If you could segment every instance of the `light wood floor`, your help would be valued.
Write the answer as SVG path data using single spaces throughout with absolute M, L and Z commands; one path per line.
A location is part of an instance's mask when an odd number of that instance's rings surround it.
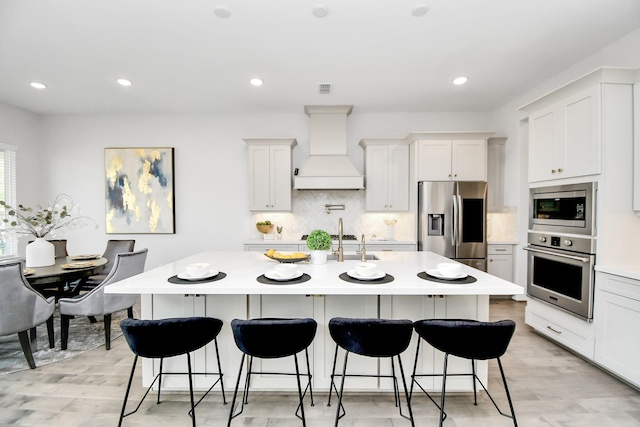
M 640 427 L 640 393 L 588 363 L 534 333 L 524 322 L 524 303 L 501 299 L 491 302 L 491 316 L 493 320 L 511 318 L 518 323 L 516 334 L 503 360 L 519 424 L 523 427 L 552 426 L 574 427 L 633 426 Z M 0 426 L 74 427 L 79 426 L 116 426 L 133 356 L 122 337 L 115 340 L 110 351 L 100 348 L 68 360 L 0 377 Z M 301 422 L 293 416 L 297 397 L 271 393 L 254 393 L 244 414 L 234 420 L 231 426 L 276 427 L 300 426 Z M 344 427 L 410 426 L 409 421 L 400 418 L 390 395 L 348 395 L 346 403 L 347 415 L 339 424 Z M 496 427 L 513 425 L 509 419 L 500 416 L 485 395 L 481 396 L 478 406 L 473 406 L 471 396 L 465 394 L 447 396 L 447 411 L 449 416 L 444 425 L 450 427 Z M 187 415 L 188 399 L 187 395 L 166 394 L 162 404 L 156 405 L 152 399 L 147 400 L 138 413 L 125 419 L 123 426 L 179 427 L 192 425 Z M 222 405 L 219 395 L 212 395 L 196 409 L 198 426 L 226 426 L 229 405 Z M 316 406 L 306 406 L 308 426 L 332 426 L 335 406 L 327 408 L 323 397 L 317 389 Z M 414 394 L 413 407 L 417 426 L 437 426 L 437 412 L 434 406 L 421 396 Z M 496 400 L 504 405 L 504 396 L 499 385 L 499 374 L 496 362 L 490 362 L 490 388 Z M 134 382 L 133 398 L 140 398 L 143 392 L 139 376 Z M 405 366 L 410 365 L 411 356 L 405 356 Z

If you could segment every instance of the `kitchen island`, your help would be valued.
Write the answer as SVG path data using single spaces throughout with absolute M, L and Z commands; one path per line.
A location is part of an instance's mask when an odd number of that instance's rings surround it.
M 430 252 L 372 252 L 379 270 L 393 277 L 390 283 L 368 282 L 352 283 L 339 278 L 341 274 L 354 269 L 359 260 L 329 261 L 321 266 L 304 262 L 297 264 L 300 271 L 311 276 L 307 282 L 296 284 L 279 283 L 267 284 L 258 282 L 257 278 L 272 271 L 277 262 L 257 252 L 212 252 L 199 253 L 113 284 L 104 289 L 108 293 L 141 294 L 141 317 L 146 319 L 204 315 L 218 318 L 226 322 L 218 340 L 226 387 L 230 386 L 237 374 L 241 355 L 235 344 L 229 324 L 235 318 L 284 317 L 313 317 L 319 325 L 315 341 L 309 349 L 314 386 L 319 392 L 328 390 L 335 346 L 328 332 L 327 323 L 331 317 L 405 318 L 415 320 L 430 318 L 461 318 L 489 320 L 489 295 L 522 295 L 522 287 L 464 265 L 463 272 L 477 279 L 474 283 L 464 284 L 435 282 L 418 277 L 418 273 L 435 268 L 437 263 L 452 261 Z M 213 282 L 180 284 L 169 283 L 168 279 L 185 271 L 187 264 L 209 262 L 212 269 L 225 273 L 227 277 Z M 441 373 L 443 355 L 427 345 L 422 345 L 418 371 L 424 373 Z M 294 379 L 253 375 L 251 388 L 269 390 L 295 390 Z M 193 354 L 194 369 L 198 372 L 217 372 L 213 343 Z M 387 391 L 392 389 L 391 381 L 355 377 L 348 380 L 349 390 Z M 358 358 L 350 373 L 388 372 L 390 368 L 388 360 Z M 468 391 L 472 389 L 471 379 L 464 377 L 451 377 L 447 384 L 448 390 Z M 291 360 L 263 360 L 262 369 L 274 371 L 291 371 Z M 402 357 L 406 374 L 411 375 L 417 338 L 414 334 L 411 345 Z M 188 386 L 183 376 L 170 376 L 163 380 L 163 388 L 183 390 Z M 143 360 L 143 384 L 149 384 L 160 363 Z M 468 372 L 470 368 L 468 361 L 450 357 L 449 372 Z M 180 358 L 165 361 L 165 370 L 185 372 L 186 362 Z M 195 387 L 207 388 L 215 378 L 203 375 L 196 378 Z M 426 389 L 436 390 L 440 388 L 440 378 L 424 379 Z M 487 363 L 482 361 L 477 367 L 480 377 L 486 385 Z

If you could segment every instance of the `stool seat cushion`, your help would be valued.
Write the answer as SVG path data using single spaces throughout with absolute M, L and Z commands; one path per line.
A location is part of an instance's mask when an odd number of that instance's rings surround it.
M 152 320 L 126 319 L 121 322 L 121 329 L 133 353 L 141 357 L 152 358 L 164 358 L 189 353 L 204 346 L 216 338 L 222 328 L 223 322 L 218 319 L 207 317 L 187 317 L 185 318 L 172 318 Z
M 336 317 L 329 320 L 329 329 L 331 336 L 338 346 L 350 352 L 370 357 L 390 357 L 398 355 L 404 351 L 409 345 L 413 331 L 413 322 L 405 319 L 394 320 L 373 318 L 369 319 L 346 318 Z
M 246 320 L 234 319 L 231 324 L 236 344 L 243 353 L 260 358 L 279 358 L 293 355 L 307 348 L 312 342 L 316 334 L 317 322 L 312 318 L 292 319 L 271 319 L 258 319 Z
M 450 319 L 428 319 L 414 322 L 414 329 L 422 338 L 435 348 L 443 352 L 467 359 L 485 360 L 501 357 L 506 351 L 515 330 L 515 322 L 511 320 L 504 320 L 493 322 L 484 322 L 472 320 Z

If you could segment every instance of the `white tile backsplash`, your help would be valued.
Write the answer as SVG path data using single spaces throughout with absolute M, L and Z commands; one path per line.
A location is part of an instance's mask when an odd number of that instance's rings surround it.
M 505 206 L 501 212 L 487 214 L 487 238 L 489 242 L 494 241 L 518 241 L 518 222 L 517 207 L 511 206 Z
M 382 238 L 387 235 L 384 218 L 397 218 L 394 228 L 395 240 L 415 241 L 415 215 L 407 212 L 397 213 L 365 213 L 365 191 L 326 191 L 314 190 L 300 191 L 294 190 L 292 194 L 292 213 L 258 213 L 251 215 L 254 222 L 269 220 L 276 225 L 283 225 L 283 240 L 295 240 L 300 238 L 303 234 L 307 234 L 316 229 L 322 229 L 332 234 L 338 234 L 338 219 L 343 217 L 343 229 L 345 234 L 355 234 L 359 239 L 363 232 L 368 240 L 374 236 Z M 325 214 L 325 204 L 345 205 L 345 210 L 335 210 Z M 256 231 L 255 237 L 259 238 L 260 234 Z

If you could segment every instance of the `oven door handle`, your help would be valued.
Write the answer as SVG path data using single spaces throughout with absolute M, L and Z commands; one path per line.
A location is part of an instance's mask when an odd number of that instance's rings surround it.
M 566 258 L 583 262 L 584 263 L 590 262 L 590 258 L 581 257 L 553 252 L 542 250 L 535 248 L 528 247 L 524 247 L 523 250 L 539 253 Z

